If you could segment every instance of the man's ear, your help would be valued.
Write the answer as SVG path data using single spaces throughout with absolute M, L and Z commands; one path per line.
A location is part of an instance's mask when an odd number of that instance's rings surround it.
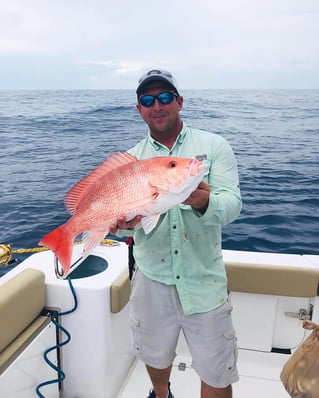
M 179 111 L 182 109 L 183 105 L 183 97 L 182 96 L 179 96 L 178 95 L 177 100 L 179 107 Z
M 136 108 L 140 114 L 141 112 L 141 106 L 138 102 L 138 104 L 136 104 Z

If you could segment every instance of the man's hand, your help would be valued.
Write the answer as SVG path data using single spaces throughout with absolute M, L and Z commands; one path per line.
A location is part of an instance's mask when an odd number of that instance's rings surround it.
M 125 216 L 118 217 L 117 224 L 112 224 L 109 229 L 109 232 L 112 234 L 117 234 L 115 233 L 119 230 L 117 229 L 122 229 L 126 230 L 133 229 L 135 228 L 137 224 L 139 224 L 142 218 L 142 216 L 138 215 L 133 219 L 127 222 Z
M 198 186 L 183 203 L 184 204 L 192 206 L 193 208 L 197 210 L 201 213 L 204 214 L 208 206 L 209 201 L 210 189 L 210 185 L 203 181 L 198 185 Z

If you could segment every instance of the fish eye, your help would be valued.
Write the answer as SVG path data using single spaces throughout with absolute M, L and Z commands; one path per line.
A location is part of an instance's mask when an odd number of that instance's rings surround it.
M 175 161 L 170 161 L 168 165 L 169 167 L 173 168 L 177 166 L 177 162 Z

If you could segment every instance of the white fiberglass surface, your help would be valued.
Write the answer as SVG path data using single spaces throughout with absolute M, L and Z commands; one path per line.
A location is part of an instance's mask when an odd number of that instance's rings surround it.
M 239 370 L 240 378 L 239 382 L 233 385 L 233 398 L 268 398 L 272 397 L 281 398 L 289 398 L 279 378 L 282 367 L 287 360 L 289 356 L 284 354 L 270 353 L 246 350 L 239 350 L 238 366 Z M 200 398 L 200 382 L 198 376 L 191 367 L 191 357 L 185 352 L 177 356 L 173 368 L 171 378 L 171 388 L 175 398 Z M 132 370 L 127 382 L 117 398 L 144 398 L 148 396 L 148 392 L 151 387 L 144 365 L 138 361 Z

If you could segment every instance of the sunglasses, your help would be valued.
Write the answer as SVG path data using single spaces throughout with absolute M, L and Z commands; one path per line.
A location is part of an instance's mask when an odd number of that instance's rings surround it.
M 146 107 L 150 107 L 154 104 L 156 99 L 160 102 L 158 103 L 165 104 L 163 105 L 169 104 L 173 101 L 174 97 L 178 98 L 177 94 L 170 92 L 163 92 L 155 96 L 153 95 L 146 95 L 142 96 L 139 98 L 139 102 L 142 106 Z

